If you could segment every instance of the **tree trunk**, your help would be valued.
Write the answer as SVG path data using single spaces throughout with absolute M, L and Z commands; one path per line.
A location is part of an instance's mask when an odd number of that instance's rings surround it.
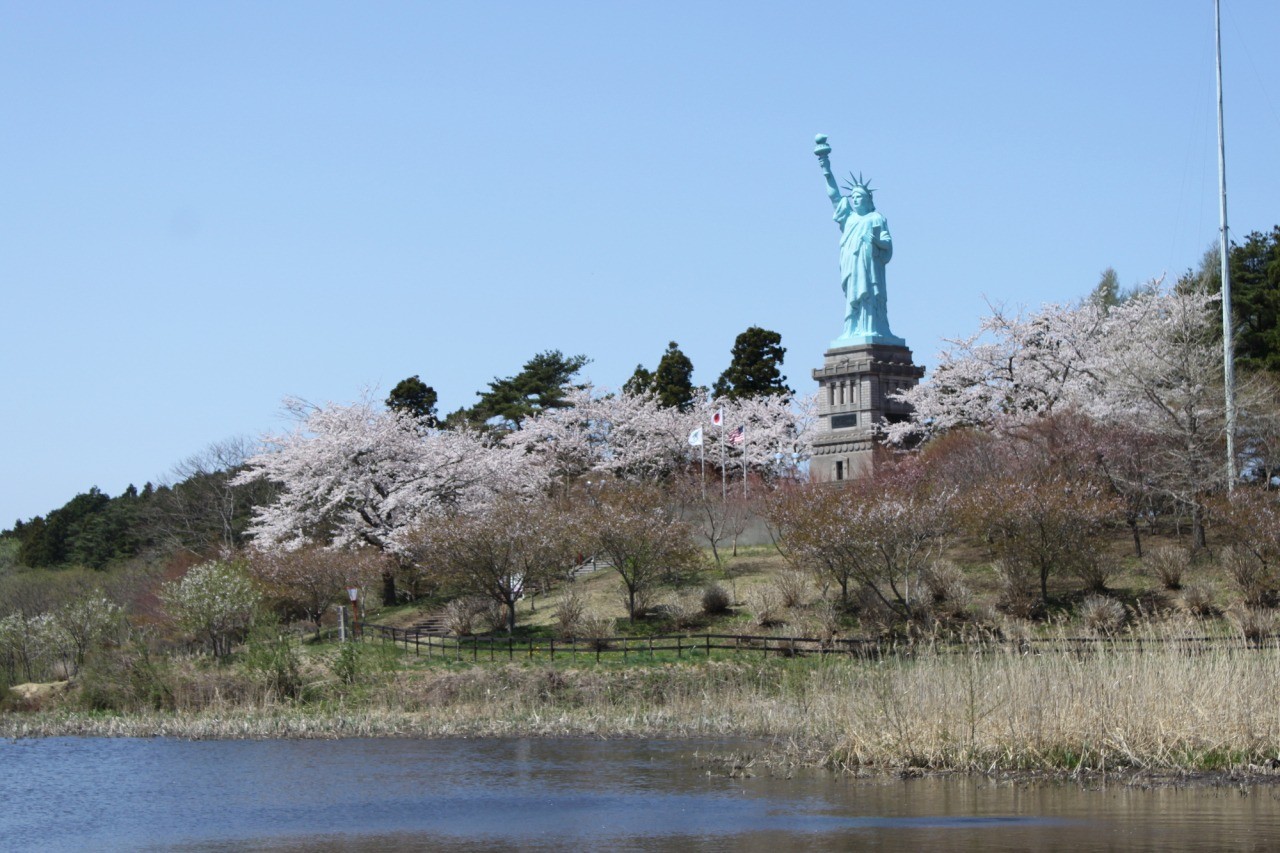
M 1140 559 L 1143 555 L 1142 542 L 1140 533 L 1137 522 L 1137 516 L 1130 514 L 1126 519 L 1131 531 L 1133 541 L 1135 549 L 1135 555 Z
M 397 595 L 395 575 L 394 570 L 388 569 L 382 573 L 382 601 L 383 605 L 388 607 L 396 605 L 397 601 Z

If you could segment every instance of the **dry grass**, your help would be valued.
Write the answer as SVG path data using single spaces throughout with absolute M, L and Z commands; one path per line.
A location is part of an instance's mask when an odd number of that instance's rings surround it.
M 0 716 L 0 736 L 83 735 L 163 735 L 183 737 L 329 737 L 395 735 L 747 736 L 772 739 L 794 758 L 843 768 L 1066 771 L 1137 768 L 1159 771 L 1244 770 L 1280 757 L 1280 707 L 1273 696 L 1280 651 L 1272 640 L 1264 649 L 1244 649 L 1244 643 L 1190 652 L 1177 643 L 1148 644 L 1140 652 L 1118 643 L 1100 642 L 1085 652 L 1033 654 L 977 644 L 967 651 L 917 649 L 909 655 L 863 660 L 836 658 L 573 667 L 543 664 L 435 667 L 386 673 L 366 690 L 344 691 L 330 684 L 323 700 L 303 705 L 212 690 L 183 714 L 150 712 L 120 716 L 61 710 Z M 1148 640 L 1171 640 L 1200 633 L 1200 626 L 1190 622 L 1180 626 L 1144 627 Z

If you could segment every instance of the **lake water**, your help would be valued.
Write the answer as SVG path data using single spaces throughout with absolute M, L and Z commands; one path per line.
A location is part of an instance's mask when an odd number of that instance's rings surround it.
M 975 778 L 861 780 L 809 771 L 785 778 L 757 769 L 754 778 L 730 778 L 723 764 L 702 758 L 731 751 L 725 742 L 577 740 L 573 739 L 252 741 L 57 738 L 0 743 L 0 848 L 7 850 L 492 850 L 756 850 L 777 853 L 786 850 L 1268 850 L 1280 848 L 1280 787 L 1085 790 L 1066 784 L 1010 784 Z

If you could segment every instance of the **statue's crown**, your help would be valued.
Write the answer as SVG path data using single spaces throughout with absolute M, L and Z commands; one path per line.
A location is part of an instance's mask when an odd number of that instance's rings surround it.
M 848 179 L 845 183 L 845 187 L 848 192 L 852 193 L 854 189 L 861 189 L 869 196 L 873 195 L 874 191 L 870 186 L 870 178 L 864 179 L 860 172 L 856 177 L 851 171 Z

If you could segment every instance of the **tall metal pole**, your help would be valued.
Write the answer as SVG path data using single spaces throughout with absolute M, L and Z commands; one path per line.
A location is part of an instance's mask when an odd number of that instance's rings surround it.
M 1214 0 L 1215 20 L 1218 138 L 1218 156 L 1220 199 L 1220 249 L 1225 398 L 1226 416 L 1227 487 L 1229 492 L 1233 490 L 1236 478 L 1235 444 L 1236 418 L 1234 379 L 1234 353 L 1229 262 L 1223 109 L 1220 21 L 1220 0 Z

